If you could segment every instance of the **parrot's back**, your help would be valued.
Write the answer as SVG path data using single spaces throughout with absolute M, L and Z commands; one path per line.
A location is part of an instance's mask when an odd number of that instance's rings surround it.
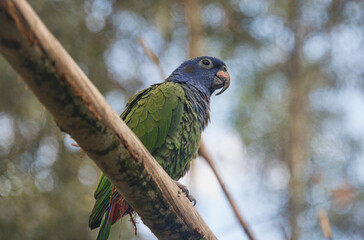
M 209 120 L 209 110 L 208 97 L 192 87 L 184 84 L 169 82 L 156 84 L 134 95 L 127 104 L 126 110 L 122 113 L 121 117 L 128 126 L 142 142 L 173 180 L 177 180 L 186 174 L 190 166 L 190 162 L 196 157 L 202 130 L 207 124 Z M 101 174 L 95 194 L 95 205 L 89 219 L 89 225 L 91 229 L 101 226 L 99 232 L 98 239 L 107 239 L 112 224 L 129 212 L 130 208 L 126 202 L 112 185 L 105 175 Z
M 124 121 L 174 181 L 180 179 L 189 169 L 191 160 L 196 157 L 202 130 L 204 129 L 209 121 L 209 109 L 210 97 L 216 89 L 221 89 L 216 95 L 223 93 L 230 86 L 230 77 L 225 63 L 218 58 L 205 56 L 184 61 L 163 83 L 154 85 L 134 95 L 130 100 L 121 116 Z M 89 219 L 89 227 L 93 229 L 100 226 L 97 240 L 104 240 L 108 238 L 111 225 L 124 215 L 132 212 L 131 208 L 114 186 L 110 182 L 105 175 L 101 174 L 95 194 L 96 201 Z M 176 182 L 191 202 L 195 202 L 184 186 Z

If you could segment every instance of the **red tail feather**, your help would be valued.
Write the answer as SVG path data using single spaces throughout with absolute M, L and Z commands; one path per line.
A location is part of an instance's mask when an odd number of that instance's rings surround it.
M 123 216 L 129 212 L 129 206 L 125 200 L 124 198 L 119 195 L 114 201 L 111 208 L 110 213 L 110 218 L 111 224 L 113 224 L 117 221 Z

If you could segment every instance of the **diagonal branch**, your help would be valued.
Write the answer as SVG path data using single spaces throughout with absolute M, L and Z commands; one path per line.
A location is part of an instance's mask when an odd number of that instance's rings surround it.
M 146 224 L 159 239 L 217 239 L 186 198 L 177 196 L 178 188 L 167 174 L 153 158 L 138 139 L 120 119 L 107 103 L 105 99 L 79 68 L 41 21 L 25 0 L 0 0 L 0 52 L 29 86 L 41 102 L 53 116 L 60 128 L 67 132 L 77 141 L 79 145 L 100 168 L 104 172 Z
M 317 215 L 323 235 L 324 235 L 325 239 L 330 240 L 332 240 L 332 233 L 329 220 L 325 210 L 320 210 Z
M 149 59 L 156 65 L 160 75 L 160 76 L 163 81 L 166 77 L 164 72 L 160 64 L 160 61 L 157 55 L 150 49 L 148 45 L 146 45 L 144 39 L 141 37 L 139 37 L 138 40 L 139 45 L 141 46 L 144 52 Z
M 236 217 L 250 240 L 255 240 L 255 238 L 247 223 L 245 222 L 238 209 L 236 205 L 228 191 L 223 181 L 218 173 L 211 157 L 209 153 L 206 148 L 205 144 L 204 144 L 201 140 L 200 145 L 198 152 L 200 156 L 204 158 L 209 165 L 217 179 L 226 197 L 229 202 Z

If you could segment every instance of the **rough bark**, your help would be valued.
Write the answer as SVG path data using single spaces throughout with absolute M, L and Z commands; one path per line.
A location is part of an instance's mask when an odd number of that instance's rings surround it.
M 72 59 L 48 30 L 25 0 L 0 0 L 0 51 L 7 60 L 28 85 L 41 102 L 53 116 L 59 127 L 70 134 L 78 143 L 87 154 L 100 168 L 104 172 L 146 224 L 159 239 L 217 239 L 214 235 L 184 195 L 178 195 L 178 188 L 167 174 L 153 158 L 138 139 L 120 119 L 107 103 L 105 99 L 79 68 Z

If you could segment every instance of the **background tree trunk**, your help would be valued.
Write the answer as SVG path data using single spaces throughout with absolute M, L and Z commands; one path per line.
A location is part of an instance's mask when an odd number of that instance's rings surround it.
M 298 240 L 301 233 L 301 228 L 298 222 L 300 212 L 304 209 L 306 192 L 306 181 L 308 150 L 308 136 L 309 126 L 307 113 L 308 95 L 307 87 L 308 83 L 301 61 L 300 54 L 302 48 L 303 30 L 300 25 L 299 9 L 300 9 L 299 1 L 292 1 L 290 4 L 290 17 L 291 29 L 294 33 L 295 40 L 295 44 L 291 54 L 287 70 L 287 74 L 289 85 L 289 108 L 288 112 L 289 118 L 286 147 L 287 151 L 286 160 L 288 164 L 290 172 L 289 191 L 289 218 L 291 233 L 291 240 Z
M 202 14 L 201 9 L 201 5 L 200 0 L 184 0 L 185 13 L 187 26 L 189 37 L 189 56 L 190 58 L 194 58 L 203 55 L 203 23 L 201 17 Z

